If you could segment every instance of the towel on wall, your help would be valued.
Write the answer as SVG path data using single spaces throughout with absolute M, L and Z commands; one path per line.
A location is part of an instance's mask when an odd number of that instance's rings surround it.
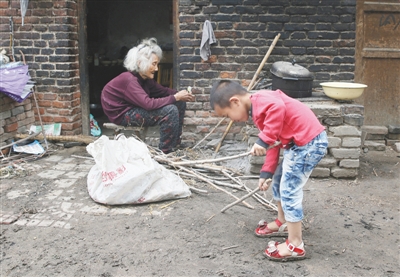
M 202 37 L 200 48 L 200 55 L 203 60 L 208 60 L 211 54 L 210 45 L 216 43 L 215 35 L 214 34 L 211 23 L 210 21 L 206 20 L 204 23 Z

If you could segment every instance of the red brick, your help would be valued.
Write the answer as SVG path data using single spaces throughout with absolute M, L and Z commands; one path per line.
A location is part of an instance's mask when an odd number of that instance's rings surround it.
M 197 133 L 206 133 L 210 132 L 210 130 L 209 126 L 197 126 L 196 129 Z
M 186 110 L 185 113 L 185 117 L 194 117 L 195 116 L 195 112 L 193 111 Z
M 199 102 L 208 102 L 210 98 L 209 95 L 202 94 L 200 95 L 196 95 L 196 101 Z
M 81 95 L 81 92 L 79 91 L 77 91 L 73 93 L 73 98 L 78 99 L 80 99 Z
M 215 31 L 214 34 L 217 39 L 220 38 L 238 38 L 242 37 L 241 32 L 233 31 Z
M 57 99 L 59 101 L 71 101 L 74 97 L 73 95 L 69 94 L 58 94 Z
M 56 101 L 52 102 L 54 103 L 53 107 L 62 108 L 70 108 L 74 106 L 73 103 L 74 102 L 69 101 L 63 102 Z
M 80 106 L 81 103 L 80 98 L 78 99 L 74 99 L 76 100 L 71 101 L 71 107 L 75 107 Z
M 53 100 L 57 99 L 57 94 L 53 93 L 44 93 L 43 96 L 43 98 L 41 99 L 46 100 Z
M 65 10 L 59 9 L 55 9 L 51 12 L 56 16 L 67 16 L 67 11 Z
M 213 63 L 217 62 L 217 56 L 215 55 L 211 55 L 207 61 L 202 60 L 203 63 Z
M 58 108 L 47 108 L 46 111 L 47 114 L 56 115 L 60 114 L 59 113 L 59 110 L 61 109 Z
M 9 17 L 10 16 L 14 16 L 18 14 L 18 11 L 14 9 L 8 9 L 4 10 L 0 10 L 0 16 L 5 16 Z
M 196 111 L 196 116 L 199 117 L 208 117 L 210 116 L 210 112 L 208 111 Z
M 48 100 L 44 101 L 46 100 L 42 100 L 38 101 L 39 108 L 40 107 L 52 107 L 52 101 L 46 101 Z
M 251 81 L 252 80 L 241 80 L 241 85 L 245 88 L 247 88 Z
M 4 129 L 5 132 L 12 132 L 17 131 L 18 127 L 18 122 L 16 122 L 5 126 Z
M 206 62 L 202 60 L 202 63 L 200 64 L 195 64 L 195 70 L 198 71 L 205 71 L 210 69 L 210 65 L 208 61 Z
M 227 79 L 235 79 L 236 77 L 236 72 L 221 72 L 220 74 L 220 78 Z

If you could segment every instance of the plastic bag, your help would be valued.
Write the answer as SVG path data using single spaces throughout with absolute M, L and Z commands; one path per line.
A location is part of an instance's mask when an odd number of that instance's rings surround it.
M 189 188 L 181 178 L 152 159 L 146 145 L 132 137 L 127 138 L 122 135 L 116 140 L 111 140 L 106 136 L 103 135 L 94 142 L 89 144 L 87 148 L 88 153 L 94 157 L 96 163 L 91 169 L 87 177 L 87 186 L 90 197 L 96 202 L 110 205 L 131 204 L 147 203 L 187 197 L 191 195 Z
M 90 126 L 91 134 L 92 136 L 96 136 L 96 137 L 101 135 L 101 130 L 99 126 L 97 121 L 94 118 L 92 114 L 90 114 Z
M 8 96 L 14 100 L 20 103 L 28 97 L 31 91 L 30 90 L 33 86 L 33 84 L 30 84 L 30 76 L 28 72 L 28 65 L 19 65 L 21 66 L 12 67 L 8 66 L 0 69 L 0 91 Z

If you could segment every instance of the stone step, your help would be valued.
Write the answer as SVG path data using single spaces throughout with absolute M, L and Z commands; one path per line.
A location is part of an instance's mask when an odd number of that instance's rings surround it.
M 386 147 L 385 143 L 381 143 L 370 141 L 365 141 L 364 144 L 364 148 L 363 146 L 364 152 L 373 151 L 385 151 Z M 367 150 L 367 151 L 365 150 L 366 148 Z

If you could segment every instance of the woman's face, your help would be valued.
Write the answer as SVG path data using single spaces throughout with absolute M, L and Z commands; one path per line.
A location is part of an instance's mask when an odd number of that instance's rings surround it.
M 155 72 L 159 71 L 158 70 L 158 67 L 159 59 L 157 55 L 153 53 L 150 58 L 150 65 L 148 69 L 144 72 L 139 72 L 139 73 L 143 79 L 153 79 L 154 77 Z

